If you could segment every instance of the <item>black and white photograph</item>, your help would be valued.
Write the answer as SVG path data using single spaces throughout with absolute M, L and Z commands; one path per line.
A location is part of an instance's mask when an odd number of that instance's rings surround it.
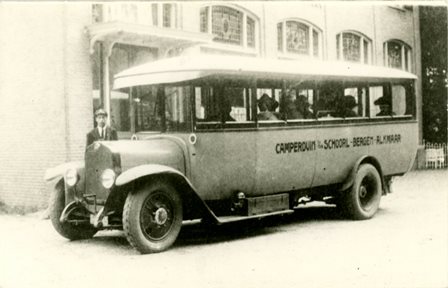
M 176 1 L 0 1 L 0 288 L 162 287 L 171 288 L 270 288 L 275 287 L 340 288 L 448 288 L 448 63 L 448 42 L 447 1 Z

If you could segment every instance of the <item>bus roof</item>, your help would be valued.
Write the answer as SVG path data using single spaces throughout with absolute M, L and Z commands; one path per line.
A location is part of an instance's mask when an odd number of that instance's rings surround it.
M 120 89 L 135 86 L 174 83 L 214 76 L 223 76 L 252 77 L 264 79 L 309 79 L 322 80 L 326 79 L 364 81 L 392 81 L 418 78 L 414 74 L 400 70 L 379 66 L 367 65 L 345 62 L 333 62 L 313 60 L 284 60 L 234 56 L 210 55 L 198 55 L 196 56 L 181 56 L 151 62 L 125 70 L 115 75 L 114 89 Z

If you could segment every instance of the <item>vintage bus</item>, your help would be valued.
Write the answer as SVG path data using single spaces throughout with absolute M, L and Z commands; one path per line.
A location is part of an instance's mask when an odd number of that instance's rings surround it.
M 233 56 L 200 55 L 160 60 L 126 70 L 115 76 L 114 89 L 130 94 L 134 136 L 128 140 L 95 142 L 86 149 L 84 162 L 68 163 L 47 171 L 46 180 L 56 179 L 56 184 L 51 216 L 54 227 L 63 236 L 71 240 L 91 237 L 100 229 L 123 229 L 130 244 L 142 253 L 160 252 L 170 247 L 176 239 L 184 221 L 198 219 L 207 224 L 217 224 L 281 214 L 292 213 L 297 206 L 312 201 L 322 201 L 334 204 L 350 218 L 359 220 L 372 218 L 378 210 L 381 196 L 389 193 L 392 178 L 407 172 L 411 167 L 417 151 L 417 129 L 415 94 L 415 75 L 396 69 L 340 62 L 275 60 Z

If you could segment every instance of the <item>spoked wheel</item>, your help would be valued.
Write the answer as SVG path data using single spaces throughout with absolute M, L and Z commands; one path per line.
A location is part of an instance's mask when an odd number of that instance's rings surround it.
M 354 183 L 350 190 L 343 196 L 340 203 L 348 216 L 353 219 L 362 220 L 372 218 L 376 213 L 379 207 L 382 191 L 381 178 L 376 168 L 369 164 L 363 164 L 358 169 Z
M 60 235 L 68 239 L 73 240 L 87 239 L 92 238 L 97 231 L 97 229 L 88 223 L 81 223 L 77 224 L 70 222 L 61 222 L 60 219 L 62 213 L 65 207 L 65 200 L 64 183 L 62 182 L 55 187 L 54 196 L 50 205 L 51 212 L 50 213 L 50 218 L 54 228 Z M 73 207 L 71 215 L 73 217 L 81 219 L 88 219 L 88 215 L 86 211 L 81 207 Z
M 149 253 L 161 252 L 169 248 L 175 241 L 180 231 L 182 223 L 182 204 L 181 199 L 178 193 L 170 184 L 162 181 L 152 183 L 135 193 L 128 194 L 123 213 L 123 227 L 127 238 L 130 244 L 140 252 L 144 254 Z

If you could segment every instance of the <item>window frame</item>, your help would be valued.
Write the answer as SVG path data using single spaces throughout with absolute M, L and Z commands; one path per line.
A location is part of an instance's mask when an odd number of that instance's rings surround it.
M 345 30 L 336 34 L 336 56 L 337 60 L 368 65 L 373 64 L 373 41 L 368 37 L 362 33 L 357 31 L 351 30 Z M 344 44 L 343 38 L 344 34 L 351 34 L 360 37 L 360 42 L 359 49 L 360 61 L 345 60 L 346 56 L 344 54 Z M 367 58 L 366 60 L 365 47 L 365 43 L 367 43 Z
M 213 24 L 213 7 L 223 7 L 237 11 L 242 14 L 242 20 L 240 36 L 241 38 L 241 44 L 226 43 L 221 41 L 217 41 L 213 38 L 213 45 L 215 46 L 228 48 L 233 49 L 237 48 L 254 51 L 258 51 L 260 48 L 260 22 L 259 18 L 253 13 L 241 7 L 234 5 L 229 5 L 224 3 L 215 4 L 207 5 L 200 7 L 199 12 L 199 31 L 205 33 L 213 34 L 212 30 Z M 248 19 L 249 17 L 254 25 L 253 30 L 253 39 L 254 45 L 250 46 L 248 43 Z M 205 18 L 203 14 L 202 14 L 205 9 Z M 201 26 L 205 23 L 205 27 Z
M 298 18 L 286 18 L 276 24 L 277 42 L 277 53 L 279 53 L 280 57 L 295 58 L 307 57 L 315 59 L 323 59 L 323 34 L 322 30 L 316 25 L 308 21 Z M 307 53 L 303 54 L 290 51 L 288 51 L 287 34 L 286 28 L 288 22 L 293 22 L 301 26 L 306 26 L 308 30 L 308 42 Z M 317 32 L 317 56 L 315 53 L 315 32 Z M 279 30 L 281 30 L 281 35 L 279 34 Z
M 398 39 L 392 39 L 388 40 L 383 43 L 384 66 L 387 67 L 391 68 L 400 69 L 404 71 L 411 72 L 413 71 L 413 67 L 414 61 L 412 61 L 413 56 L 412 58 L 413 53 L 412 48 L 410 45 L 403 41 Z M 400 45 L 401 61 L 401 67 L 400 68 L 391 66 L 389 62 L 389 52 L 388 54 L 389 43 L 392 43 Z

